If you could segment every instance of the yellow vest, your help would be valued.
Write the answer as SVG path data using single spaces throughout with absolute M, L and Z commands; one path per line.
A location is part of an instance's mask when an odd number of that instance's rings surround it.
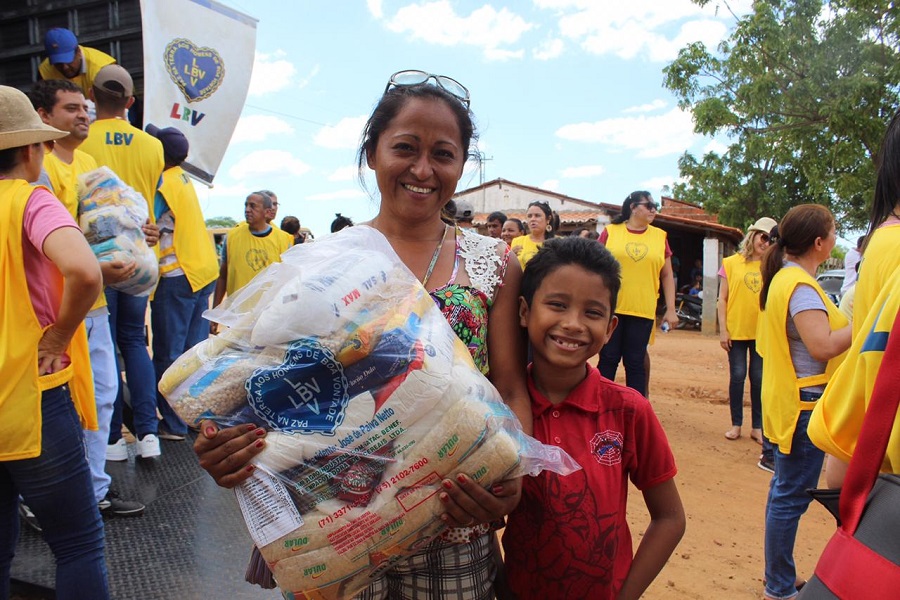
M 867 317 L 863 321 L 860 328 L 862 333 L 854 338 L 846 358 L 834 374 L 825 392 L 813 410 L 808 430 L 810 439 L 822 450 L 848 463 L 855 450 L 862 424 L 871 396 L 877 374 L 881 365 L 889 334 L 900 309 L 900 266 L 888 279 Z M 884 415 L 894 422 L 881 471 L 895 473 L 900 472 L 900 413 L 893 415 Z M 886 368 L 898 368 L 895 364 Z
M 84 72 L 69 80 L 79 86 L 87 98 L 99 70 L 106 65 L 115 63 L 115 59 L 101 51 L 96 49 L 83 46 L 78 46 L 81 50 L 83 61 L 83 70 Z M 65 79 L 64 75 L 49 63 L 49 60 L 45 58 L 39 66 L 39 73 L 42 79 L 46 80 L 57 79 Z
M 763 429 L 767 438 L 779 447 L 781 453 L 790 454 L 793 436 L 800 411 L 814 409 L 816 402 L 800 401 L 800 388 L 826 384 L 845 357 L 846 351 L 828 361 L 825 373 L 811 377 L 797 378 L 790 353 L 786 327 L 790 299 L 798 284 L 808 284 L 816 290 L 827 309 L 830 328 L 834 330 L 846 326 L 847 320 L 826 296 L 814 279 L 800 267 L 785 267 L 777 272 L 770 285 L 766 306 L 761 315 L 757 337 L 757 350 L 764 360 L 762 385 Z
M 655 319 L 660 285 L 660 273 L 665 264 L 666 232 L 651 225 L 642 233 L 636 234 L 628 231 L 625 223 L 606 225 L 607 236 L 606 247 L 620 263 L 622 283 L 617 302 L 616 313 L 650 319 Z
M 747 261 L 740 253 L 723 259 L 728 288 L 728 296 L 726 308 L 726 327 L 731 340 L 755 340 L 760 310 L 759 305 L 759 295 L 762 283 L 759 260 Z
M 181 167 L 171 167 L 164 172 L 159 190 L 175 217 L 175 224 L 172 247 L 160 252 L 160 258 L 174 253 L 178 261 L 161 269 L 161 275 L 181 266 L 194 292 L 195 292 L 217 279 L 219 272 L 218 260 L 213 242 L 208 235 L 196 192 L 188 176 Z
M 121 178 L 124 182 L 142 195 L 146 201 L 150 220 L 155 223 L 153 206 L 155 195 L 164 167 L 162 143 L 156 138 L 134 127 L 124 120 L 116 118 L 108 118 L 95 121 L 90 127 L 89 135 L 81 145 L 80 149 L 93 157 L 99 166 L 107 166 Z
M 60 372 L 42 376 L 38 375 L 37 347 L 43 332 L 31 302 L 23 300 L 23 293 L 27 299 L 28 287 L 24 266 L 22 224 L 27 201 L 35 188 L 23 180 L 0 180 L 0 362 L 3 372 L 0 382 L 0 461 L 15 460 L 38 457 L 41 452 L 41 393 L 69 382 L 74 403 L 84 428 L 97 430 L 97 420 L 86 331 L 82 323 L 66 351 L 72 363 Z
M 269 234 L 263 237 L 254 236 L 245 221 L 234 227 L 228 234 L 226 240 L 227 262 L 227 273 L 226 292 L 229 296 L 248 283 L 259 272 L 272 263 L 281 261 L 280 254 L 291 247 L 289 234 L 279 235 L 279 230 L 273 227 Z
M 859 276 L 857 281 L 853 309 L 852 333 L 854 341 L 862 328 L 863 322 L 867 319 L 877 298 L 887 283 L 889 277 L 900 263 L 900 224 L 881 226 L 874 233 L 869 241 L 859 267 Z
M 523 270 L 528 262 L 536 255 L 542 244 L 539 244 L 533 241 L 528 235 L 515 237 L 511 243 L 511 250 L 520 247 L 522 249 L 517 256 Z

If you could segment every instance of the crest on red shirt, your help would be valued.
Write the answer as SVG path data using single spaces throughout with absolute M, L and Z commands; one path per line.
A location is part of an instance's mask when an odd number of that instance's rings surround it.
M 590 442 L 592 453 L 597 461 L 602 465 L 611 466 L 622 463 L 623 436 L 620 432 L 607 430 L 602 432 L 595 434 Z

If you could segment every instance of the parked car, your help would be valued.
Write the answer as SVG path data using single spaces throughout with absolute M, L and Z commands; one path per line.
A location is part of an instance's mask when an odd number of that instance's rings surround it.
M 820 273 L 816 278 L 818 283 L 826 294 L 835 304 L 839 304 L 841 296 L 841 288 L 844 282 L 845 272 L 843 269 L 832 269 Z

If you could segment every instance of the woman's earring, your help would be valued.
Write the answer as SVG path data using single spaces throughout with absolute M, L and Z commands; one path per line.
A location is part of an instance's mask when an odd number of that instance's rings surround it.
M 552 227 L 548 224 L 546 227 L 546 232 L 549 233 L 552 231 Z

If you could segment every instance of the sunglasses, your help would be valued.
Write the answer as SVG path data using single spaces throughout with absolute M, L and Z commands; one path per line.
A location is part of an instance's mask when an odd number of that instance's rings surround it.
M 470 104 L 470 95 L 468 89 L 456 80 L 446 76 L 432 74 L 419 70 L 404 70 L 393 74 L 385 88 L 384 92 L 386 93 L 393 87 L 410 87 L 425 84 L 432 80 L 434 84 L 458 99 L 468 108 Z
M 760 233 L 760 238 L 762 242 L 767 244 L 770 243 L 770 237 L 768 234 L 764 233 Z
M 648 210 L 653 211 L 658 211 L 659 207 L 658 203 L 652 202 L 640 202 L 635 204 L 635 206 L 643 206 L 647 208 Z

